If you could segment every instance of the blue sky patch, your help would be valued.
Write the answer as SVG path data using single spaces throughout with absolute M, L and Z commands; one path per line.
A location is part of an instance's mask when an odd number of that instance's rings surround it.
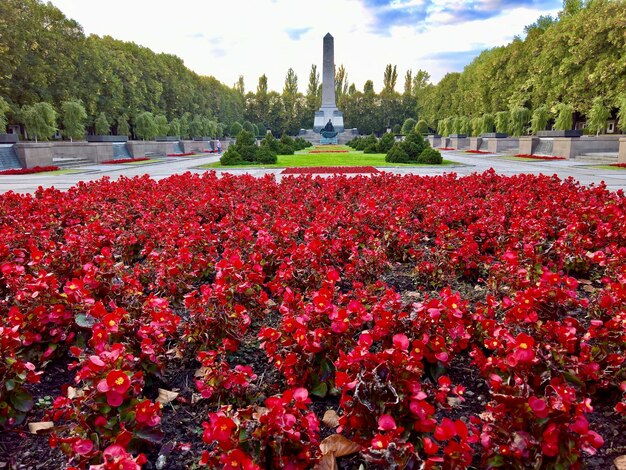
M 313 28 L 309 27 L 305 27 L 303 28 L 289 28 L 285 30 L 285 31 L 291 40 L 300 40 L 301 37 Z

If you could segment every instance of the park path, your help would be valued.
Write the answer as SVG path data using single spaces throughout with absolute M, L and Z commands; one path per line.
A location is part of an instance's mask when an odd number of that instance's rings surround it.
M 556 175 L 562 179 L 572 177 L 584 185 L 605 183 L 609 190 L 626 190 L 626 170 L 614 170 L 598 168 L 592 163 L 581 160 L 527 161 L 521 160 L 517 161 L 494 155 L 473 155 L 458 151 L 442 151 L 445 159 L 456 161 L 459 165 L 424 167 L 380 168 L 378 169 L 396 174 L 438 175 L 454 172 L 460 176 L 483 172 L 492 169 L 502 175 L 513 175 L 525 173 L 533 174 Z M 165 158 L 158 163 L 139 165 L 89 165 L 78 168 L 76 173 L 53 175 L 38 174 L 24 175 L 0 176 L 0 193 L 11 191 L 19 193 L 34 193 L 40 186 L 45 188 L 52 187 L 62 190 L 68 189 L 81 181 L 93 181 L 106 176 L 114 180 L 121 176 L 132 177 L 147 174 L 157 180 L 188 171 L 196 173 L 201 173 L 210 170 L 198 169 L 199 165 L 219 161 L 216 155 L 191 158 Z M 248 174 L 259 176 L 272 174 L 281 179 L 281 169 L 230 169 L 226 170 L 216 169 L 217 173 Z

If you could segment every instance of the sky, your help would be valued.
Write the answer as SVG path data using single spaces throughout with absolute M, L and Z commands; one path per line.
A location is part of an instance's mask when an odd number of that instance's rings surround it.
M 556 15 L 563 2 L 549 0 L 282 0 L 51 0 L 55 6 L 82 25 L 86 34 L 107 35 L 147 47 L 154 51 L 175 54 L 183 60 L 187 67 L 202 75 L 211 75 L 231 87 L 242 74 L 246 91 L 255 91 L 260 75 L 267 74 L 269 90 L 282 91 L 286 74 L 290 66 L 297 73 L 300 92 L 305 93 L 312 64 L 316 64 L 321 75 L 323 37 L 329 31 L 334 38 L 336 66 L 345 65 L 349 81 L 361 89 L 366 80 L 373 80 L 375 90 L 380 91 L 386 64 L 396 65 L 398 72 L 397 90 L 402 91 L 405 71 L 422 69 L 431 74 L 431 83 L 437 83 L 446 73 L 459 71 L 484 49 L 505 45 L 541 15 Z

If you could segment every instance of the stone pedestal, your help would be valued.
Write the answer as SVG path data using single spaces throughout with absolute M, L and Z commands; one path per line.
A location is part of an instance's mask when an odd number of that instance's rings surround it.
M 53 155 L 51 151 L 51 143 L 47 142 L 42 143 L 26 142 L 22 142 L 15 144 L 14 148 L 17 155 L 23 168 L 32 168 L 38 166 L 49 166 L 53 165 Z
M 483 139 L 480 137 L 470 137 L 469 142 L 469 150 L 472 150 L 477 151 L 480 149 Z
M 506 138 L 498 138 L 488 139 L 487 144 L 487 151 L 491 153 L 501 153 L 505 152 L 524 153 L 519 151 L 520 143 L 520 139 L 515 137 L 508 137 Z
M 618 163 L 626 163 L 626 137 L 622 137 L 624 138 L 620 138 L 619 142 Z
M 458 150 L 462 149 L 466 149 L 468 148 L 470 143 L 470 139 L 461 135 L 451 135 L 450 138 L 450 147 L 454 148 Z
M 525 136 L 519 138 L 519 154 L 532 155 L 534 150 L 537 146 L 539 142 L 539 138 L 534 136 Z

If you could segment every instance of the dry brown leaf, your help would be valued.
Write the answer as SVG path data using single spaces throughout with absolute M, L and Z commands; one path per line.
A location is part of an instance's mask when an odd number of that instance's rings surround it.
M 589 293 L 592 293 L 596 291 L 596 290 L 597 289 L 590 285 L 583 285 L 582 290 Z
M 623 455 L 618 457 L 614 460 L 614 464 L 617 470 L 626 470 L 626 455 Z
M 264 407 L 261 407 L 257 406 L 255 411 L 252 416 L 254 420 L 259 420 L 260 417 L 269 412 L 269 409 Z
M 67 390 L 67 396 L 69 399 L 73 399 L 77 397 L 81 397 L 84 396 L 84 391 L 81 389 L 77 389 L 73 387 L 69 386 Z
M 204 376 L 206 371 L 206 368 L 204 367 L 200 367 L 202 368 L 197 369 L 194 374 L 194 377 L 198 378 Z
M 335 455 L 334 453 L 330 453 L 322 456 L 318 463 L 315 465 L 314 470 L 338 470 L 338 467 Z
M 197 403 L 201 400 L 203 399 L 202 395 L 197 393 L 193 393 L 192 395 L 191 402 L 192 404 L 196 404 Z
M 456 397 L 447 397 L 447 401 L 448 405 L 452 407 L 452 408 L 456 408 L 460 406 L 463 401 L 460 398 Z
M 54 427 L 54 423 L 50 421 L 45 421 L 47 422 L 37 422 L 29 423 L 28 426 L 29 432 L 33 434 L 37 434 L 39 431 L 52 429 Z
M 360 447 L 359 445 L 340 434 L 334 434 L 324 439 L 320 444 L 320 449 L 323 455 L 332 453 L 337 457 L 341 457 L 352 454 L 359 451 Z
M 339 424 L 339 417 L 335 411 L 331 409 L 330 409 L 325 412 L 322 421 L 324 425 L 330 428 L 335 428 L 340 425 Z
M 156 400 L 156 401 L 160 403 L 165 404 L 169 403 L 173 401 L 178 397 L 179 393 L 159 388 L 158 391 L 158 396 Z
M 577 279 L 578 283 L 581 284 L 587 285 L 591 285 L 593 283 L 590 280 L 586 279 Z

